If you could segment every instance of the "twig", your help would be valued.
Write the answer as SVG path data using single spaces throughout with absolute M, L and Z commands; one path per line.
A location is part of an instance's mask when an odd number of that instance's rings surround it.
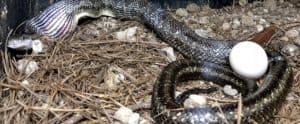
M 74 115 L 67 120 L 61 123 L 64 124 L 74 124 L 83 119 L 84 117 L 84 116 L 80 114 L 76 114 Z
M 6 121 L 7 124 L 13 123 L 11 121 L 14 117 L 16 115 L 22 110 L 22 107 L 18 107 L 17 110 L 13 111 L 10 115 L 10 116 Z
M 207 96 L 206 97 L 207 99 L 212 100 L 217 102 L 228 103 L 235 103 L 239 101 L 237 100 L 224 100 L 211 97 Z
M 119 67 L 115 66 L 112 66 L 112 69 L 125 75 L 125 77 L 128 77 L 130 81 L 134 82 L 132 83 L 137 83 L 138 82 L 136 78 L 132 76 L 128 73 Z
M 220 105 L 217 101 L 214 102 L 216 103 L 218 110 L 219 108 L 220 113 L 224 116 L 225 123 L 228 124 L 229 124 L 229 123 L 226 117 L 225 116 L 225 115 Z
M 110 118 L 114 116 L 109 115 L 106 111 L 104 107 L 101 105 L 100 104 L 102 111 L 103 109 L 103 113 L 107 118 L 111 124 L 113 123 L 113 120 Z
M 42 96 L 37 94 L 25 85 L 22 83 L 18 81 L 15 81 L 9 78 L 6 79 L 9 81 L 17 84 L 30 93 L 34 96 L 38 98 L 40 100 L 46 101 L 46 98 L 42 97 Z
M 6 84 L 4 83 L 0 83 L 0 86 L 9 88 L 17 90 L 20 90 L 22 88 L 19 86 Z
M 241 124 L 242 114 L 242 108 L 243 106 L 242 101 L 242 97 L 240 93 L 239 98 L 240 98 L 238 104 L 238 109 L 236 110 L 238 110 L 237 114 L 238 118 L 237 120 L 237 124 Z
M 127 106 L 127 108 L 129 108 L 134 111 L 145 109 L 151 109 L 151 103 L 149 102 L 142 102 L 144 103 L 140 103 L 133 105 Z
M 62 112 L 88 112 L 92 110 L 90 109 L 62 109 L 56 108 L 46 107 L 48 108 L 44 107 L 40 107 L 28 106 L 21 102 L 22 101 L 16 100 L 16 102 L 22 106 L 23 108 L 24 106 L 24 109 L 28 110 L 43 111 L 47 111 Z
M 16 108 L 19 107 L 15 105 L 15 106 L 8 107 L 4 107 L 0 108 L 0 113 L 5 112 Z

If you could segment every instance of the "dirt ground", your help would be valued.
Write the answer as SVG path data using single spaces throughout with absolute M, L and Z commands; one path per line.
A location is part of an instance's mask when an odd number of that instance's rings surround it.
M 114 112 L 118 110 L 121 106 L 126 106 L 134 110 L 150 123 L 152 122 L 149 110 L 147 104 L 151 99 L 152 89 L 156 79 L 163 68 L 171 61 L 160 51 L 169 46 L 161 41 L 152 31 L 139 22 L 131 20 L 120 20 L 107 17 L 103 17 L 99 19 L 86 20 L 82 22 L 71 36 L 62 40 L 50 40 L 46 38 L 41 39 L 46 46 L 43 53 L 37 54 L 24 55 L 24 58 L 38 62 L 39 69 L 30 75 L 26 75 L 17 71 L 14 66 L 6 66 L 8 77 L 0 82 L 0 123 L 99 123 L 103 124 L 108 123 L 118 123 L 118 121 L 114 116 Z M 210 9 L 206 6 L 200 6 L 200 8 L 187 8 L 188 15 L 175 14 L 175 10 L 172 11 L 177 19 L 186 23 L 200 35 L 217 39 L 249 40 L 263 28 L 273 25 L 277 25 L 280 29 L 268 43 L 278 50 L 284 49 L 287 45 L 292 44 L 298 48 L 298 53 L 294 54 L 288 55 L 289 63 L 293 68 L 294 73 L 293 87 L 291 88 L 284 105 L 278 114 L 274 118 L 278 124 L 293 124 L 300 123 L 300 61 L 299 57 L 300 35 L 293 36 L 289 36 L 286 32 L 293 30 L 300 32 L 300 2 L 287 1 L 274 3 L 258 2 L 241 6 L 230 6 L 218 10 Z M 116 33 L 133 27 L 137 27 L 136 34 L 129 38 L 128 37 L 123 40 L 117 38 Z M 183 58 L 177 52 L 178 59 Z M 16 65 L 17 61 L 12 61 L 12 65 Z

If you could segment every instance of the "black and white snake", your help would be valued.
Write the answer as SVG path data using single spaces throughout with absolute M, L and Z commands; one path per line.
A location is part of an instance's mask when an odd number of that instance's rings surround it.
M 188 109 L 177 109 L 182 107 L 182 105 L 175 96 L 175 90 L 177 85 L 184 81 L 191 80 L 206 80 L 214 82 L 215 84 L 223 86 L 229 84 L 242 93 L 242 101 L 243 105 L 242 114 L 243 122 L 248 123 L 252 119 L 260 123 L 268 123 L 271 116 L 278 110 L 286 95 L 291 84 L 292 71 L 283 55 L 271 48 L 265 48 L 269 58 L 269 66 L 267 74 L 264 76 L 262 85 L 258 88 L 251 92 L 247 87 L 247 83 L 234 74 L 229 65 L 228 58 L 231 48 L 238 42 L 230 41 L 223 41 L 203 38 L 199 36 L 187 26 L 173 18 L 169 13 L 158 4 L 144 0 L 62 0 L 49 7 L 38 16 L 34 17 L 26 23 L 26 30 L 53 38 L 60 38 L 64 37 L 74 30 L 80 18 L 85 16 L 94 17 L 99 17 L 103 15 L 112 17 L 134 19 L 143 23 L 155 32 L 162 40 L 170 45 L 187 58 L 189 60 L 181 60 L 173 62 L 163 69 L 153 89 L 152 106 L 152 116 L 157 123 L 179 123 L 188 124 L 225 123 L 237 121 L 236 109 L 239 103 L 232 103 L 215 107 L 211 107 Z M 191 94 L 186 91 L 186 95 Z

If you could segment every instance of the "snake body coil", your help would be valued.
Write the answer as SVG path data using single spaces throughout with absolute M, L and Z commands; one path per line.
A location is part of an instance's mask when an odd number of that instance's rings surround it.
M 180 82 L 190 80 L 199 80 L 199 79 L 212 81 L 217 84 L 223 86 L 227 84 L 231 85 L 242 93 L 243 97 L 242 101 L 243 105 L 243 122 L 248 122 L 252 119 L 259 122 L 264 123 L 268 122 L 270 117 L 277 111 L 283 99 L 286 95 L 291 84 L 290 80 L 292 72 L 285 59 L 281 54 L 269 48 L 265 48 L 270 59 L 268 72 L 263 79 L 263 84 L 256 90 L 250 93 L 248 90 L 245 82 L 234 74 L 230 68 L 228 62 L 228 58 L 230 50 L 237 42 L 231 41 L 221 41 L 203 38 L 199 36 L 187 26 L 173 18 L 167 11 L 163 9 L 157 4 L 144 0 L 63 0 L 51 6 L 38 16 L 28 21 L 26 27 L 30 30 L 41 35 L 45 35 L 52 38 L 62 38 L 74 30 L 80 18 L 85 16 L 96 17 L 103 15 L 111 16 L 119 18 L 126 18 L 138 20 L 146 25 L 156 33 L 162 40 L 170 45 L 190 60 L 183 60 L 174 62 L 168 65 L 162 72 L 157 80 L 153 90 L 152 107 L 152 115 L 157 123 L 188 123 L 192 124 L 213 123 L 220 123 L 235 122 L 237 119 L 236 113 L 237 103 L 226 104 L 219 107 L 211 107 L 190 109 L 178 110 L 183 105 L 175 100 L 175 88 Z M 220 109 L 222 110 L 223 114 L 221 114 Z

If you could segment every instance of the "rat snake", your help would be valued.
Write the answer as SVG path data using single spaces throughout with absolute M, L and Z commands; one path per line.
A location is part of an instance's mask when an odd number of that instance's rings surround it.
M 157 123 L 188 123 L 192 124 L 211 123 L 229 123 L 236 122 L 237 118 L 237 114 L 236 110 L 238 103 L 225 104 L 218 107 L 208 107 L 189 109 L 182 109 L 182 103 L 175 95 L 176 86 L 185 81 L 190 80 L 206 80 L 222 86 L 229 84 L 242 93 L 242 102 L 243 106 L 242 113 L 242 121 L 248 123 L 252 120 L 262 123 L 268 123 L 272 115 L 276 113 L 285 97 L 291 84 L 291 78 L 292 72 L 285 59 L 282 54 L 276 51 L 271 48 L 265 47 L 267 53 L 269 58 L 269 66 L 267 74 L 264 76 L 262 85 L 251 92 L 247 86 L 247 83 L 238 76 L 230 69 L 228 59 L 229 53 L 231 49 L 237 42 L 233 41 L 225 41 L 209 39 L 200 37 L 196 33 L 183 23 L 176 20 L 165 10 L 159 4 L 145 0 L 63 0 L 54 4 L 49 7 L 39 15 L 27 21 L 25 28 L 27 33 L 34 33 L 54 38 L 61 38 L 66 36 L 75 29 L 79 19 L 86 16 L 96 18 L 104 15 L 119 18 L 135 19 L 143 23 L 157 34 L 157 36 L 174 48 L 189 60 L 181 60 L 173 62 L 163 69 L 153 89 L 152 104 L 152 116 Z M 187 91 L 182 96 L 192 94 Z M 200 93 L 202 90 L 193 90 Z

